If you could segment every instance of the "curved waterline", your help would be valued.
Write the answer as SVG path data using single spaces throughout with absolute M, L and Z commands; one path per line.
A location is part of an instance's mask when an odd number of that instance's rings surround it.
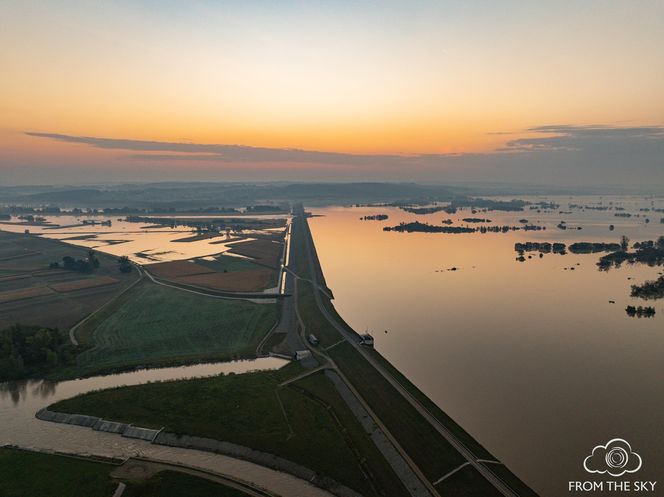
M 297 495 L 316 497 L 327 497 L 332 495 L 294 476 L 231 457 L 202 451 L 156 445 L 140 440 L 126 438 L 113 434 L 95 431 L 82 427 L 41 421 L 34 417 L 38 410 L 60 400 L 95 390 L 114 387 L 135 385 L 157 381 L 164 381 L 279 368 L 288 361 L 270 357 L 253 360 L 142 370 L 118 374 L 66 381 L 58 383 L 40 380 L 0 383 L 0 445 L 13 445 L 29 449 L 118 458 L 123 459 L 136 456 L 193 467 L 251 482 L 279 495 Z

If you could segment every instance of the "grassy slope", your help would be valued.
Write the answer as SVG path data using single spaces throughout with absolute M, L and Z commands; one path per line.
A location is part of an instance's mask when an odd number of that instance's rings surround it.
M 109 464 L 43 454 L 5 448 L 0 448 L 0 494 L 4 497 L 87 497 L 91 496 L 106 497 L 111 497 L 118 484 L 110 479 L 109 473 L 113 467 Z
M 111 497 L 118 485 L 118 481 L 111 478 L 109 473 L 116 467 L 108 463 L 27 451 L 18 449 L 0 448 L 0 496 L 7 497 Z M 245 493 L 207 480 L 183 473 L 171 471 L 163 471 L 143 482 L 128 482 L 123 497 L 233 497 L 245 497 Z
M 417 400 L 467 447 L 479 458 L 492 460 L 496 458 L 413 384 L 374 348 L 366 350 Z M 535 496 L 535 492 L 523 482 L 505 466 L 492 464 L 486 466 L 504 482 L 522 496 Z M 311 322 L 319 328 L 324 326 L 321 318 L 316 316 L 317 309 L 299 310 L 303 315 L 303 319 L 307 322 L 304 316 L 309 314 Z M 331 302 L 327 301 L 327 309 L 335 318 L 351 332 L 353 332 L 338 314 Z M 480 475 L 475 472 L 466 476 L 467 480 L 475 477 L 480 481 L 479 488 L 483 488 L 484 480 Z M 330 329 L 320 335 L 328 334 L 328 341 L 334 339 L 335 330 Z M 309 307 L 316 304 L 312 297 L 307 297 L 303 301 Z M 311 284 L 305 283 L 310 289 Z M 363 386 L 355 387 L 361 390 Z
M 94 347 L 79 356 L 79 366 L 83 372 L 170 361 L 191 361 L 207 359 L 227 359 L 253 356 L 258 343 L 277 319 L 277 306 L 270 304 L 259 304 L 206 297 L 145 282 L 137 286 L 121 297 L 118 302 L 90 322 L 87 331 L 80 336 L 93 337 Z
M 164 471 L 155 475 L 145 482 L 139 483 L 131 483 L 123 494 L 123 497 L 232 497 L 244 497 L 248 496 L 244 492 L 218 484 L 208 480 L 187 474 L 170 471 Z
M 463 462 L 462 456 L 441 437 L 361 356 L 348 345 L 344 344 L 333 348 L 329 352 L 333 359 L 379 416 L 426 475 L 433 481 Z M 370 351 L 396 379 L 445 426 L 449 429 L 481 459 L 494 457 L 439 408 L 376 351 Z M 341 336 L 327 321 L 320 312 L 313 297 L 311 284 L 301 280 L 298 284 L 298 308 L 308 332 L 313 329 L 324 347 L 339 340 Z M 306 245 L 302 230 L 307 228 L 295 220 L 291 244 L 293 251 L 292 267 L 297 274 L 305 278 L 311 278 L 310 268 L 307 263 Z M 493 465 L 489 468 L 520 494 L 525 496 L 536 495 L 506 467 Z M 472 485 L 481 492 L 488 482 L 474 470 L 465 476 L 465 486 Z M 337 313 L 332 303 L 323 296 L 325 306 L 329 313 L 350 332 L 355 333 Z M 449 486 L 450 495 L 455 495 L 456 487 Z
M 95 392 L 56 403 L 50 408 L 56 411 L 82 413 L 154 428 L 165 427 L 167 431 L 200 436 L 232 442 L 284 457 L 332 478 L 368 496 L 377 494 L 363 474 L 354 449 L 359 451 L 360 458 L 368 460 L 370 470 L 386 495 L 406 495 L 383 458 L 347 408 L 329 380 L 322 374 L 296 383 L 295 387 L 278 387 L 278 383 L 295 372 L 298 366 L 294 364 L 277 371 L 252 373 L 127 387 Z M 305 390 L 324 400 L 343 423 L 345 430 L 340 430 L 334 418 L 324 405 L 299 390 Z M 283 405 L 288 423 L 281 410 L 279 399 Z
M 303 389 L 332 408 L 335 414 L 351 439 L 351 443 L 361 458 L 365 459 L 366 471 L 370 474 L 375 486 L 382 495 L 399 496 L 409 496 L 408 492 L 391 468 L 368 434 L 362 428 L 331 382 L 321 376 L 325 375 L 321 372 L 294 382 L 295 386 Z
M 425 422 L 417 411 L 388 383 L 380 375 L 369 363 L 362 359 L 360 355 L 350 344 L 345 343 L 330 350 L 329 354 L 369 404 L 377 413 L 388 428 L 429 479 L 434 481 L 466 461 L 446 440 L 441 437 L 429 423 Z

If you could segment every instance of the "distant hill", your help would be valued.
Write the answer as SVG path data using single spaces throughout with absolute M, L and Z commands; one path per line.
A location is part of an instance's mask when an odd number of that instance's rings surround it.
M 31 192 L 30 187 L 7 187 L 0 190 L 0 200 L 22 205 L 45 205 L 75 207 L 125 207 L 198 208 L 208 206 L 243 206 L 263 202 L 275 202 L 294 201 L 318 205 L 336 203 L 365 203 L 376 202 L 448 200 L 468 192 L 464 188 L 435 185 L 422 185 L 410 183 L 217 183 L 163 183 L 165 184 L 102 186 L 94 187 L 36 187 Z

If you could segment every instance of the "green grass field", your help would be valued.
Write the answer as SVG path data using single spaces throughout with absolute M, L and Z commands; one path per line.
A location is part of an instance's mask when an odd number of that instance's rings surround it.
M 87 324 L 87 343 L 94 346 L 80 355 L 78 361 L 81 373 L 140 365 L 174 362 L 191 362 L 210 359 L 221 360 L 253 357 L 258 343 L 276 321 L 277 311 L 275 304 L 258 304 L 237 300 L 227 300 L 199 295 L 145 282 L 133 288 Z
M 367 472 L 372 475 L 372 479 L 376 488 L 383 491 L 383 495 L 389 495 L 394 497 L 410 495 L 374 443 L 357 421 L 354 415 L 339 395 L 331 381 L 324 377 L 324 373 L 320 372 L 314 375 L 303 378 L 294 383 L 295 388 L 299 387 L 313 395 L 318 399 L 331 407 L 350 438 L 350 443 L 365 462 Z
M 0 448 L 0 494 L 4 497 L 111 497 L 117 485 L 108 475 L 114 466 L 106 463 L 87 461 L 83 460 L 6 448 Z
M 235 443 L 280 456 L 303 465 L 350 487 L 367 496 L 380 495 L 374 488 L 382 488 L 384 495 L 403 496 L 407 494 L 387 463 L 347 407 L 329 380 L 322 373 L 297 382 L 292 386 L 278 387 L 279 382 L 301 371 L 298 364 L 292 364 L 278 371 L 262 372 L 126 387 L 94 392 L 59 402 L 50 407 L 54 411 L 88 414 L 147 427 L 164 428 L 168 432 L 201 436 Z M 374 476 L 373 480 L 366 477 L 366 467 Z M 360 460 L 366 460 L 365 466 L 361 466 Z
M 349 344 L 345 343 L 329 350 L 330 355 L 336 363 L 375 411 L 388 428 L 429 479 L 433 481 L 460 465 L 465 461 L 459 452 L 455 449 L 426 422 L 416 410 Z
M 155 475 L 145 482 L 139 483 L 132 482 L 123 493 L 123 497 L 235 497 L 245 497 L 248 495 L 238 490 L 221 485 L 211 481 L 187 474 L 171 471 L 164 471 Z
M 28 451 L 11 448 L 0 448 L 0 495 L 6 497 L 111 497 L 120 482 L 109 475 L 116 466 L 110 463 Z M 187 474 L 173 471 L 163 471 L 144 481 L 129 481 L 122 497 L 223 497 L 246 497 L 245 493 L 208 480 Z

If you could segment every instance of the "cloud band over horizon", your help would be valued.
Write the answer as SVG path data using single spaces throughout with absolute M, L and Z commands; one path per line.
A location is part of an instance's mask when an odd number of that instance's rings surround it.
M 286 148 L 257 147 L 233 144 L 213 144 L 159 141 L 69 135 L 60 133 L 28 131 L 25 136 L 61 143 L 86 146 L 100 152 L 88 153 L 90 164 L 103 163 L 105 169 L 115 171 L 108 177 L 126 176 L 128 170 L 139 179 L 152 179 L 156 174 L 169 178 L 215 179 L 222 178 L 249 180 L 257 174 L 269 175 L 270 179 L 282 180 L 313 179 L 413 181 L 495 181 L 513 183 L 568 185 L 605 183 L 611 185 L 643 185 L 664 184 L 664 126 L 645 126 L 573 125 L 559 124 L 535 126 L 519 132 L 502 132 L 506 136 L 514 136 L 494 151 L 447 154 L 362 154 Z M 113 158 L 93 158 L 104 151 L 113 151 Z M 174 175 L 174 169 L 183 170 Z

